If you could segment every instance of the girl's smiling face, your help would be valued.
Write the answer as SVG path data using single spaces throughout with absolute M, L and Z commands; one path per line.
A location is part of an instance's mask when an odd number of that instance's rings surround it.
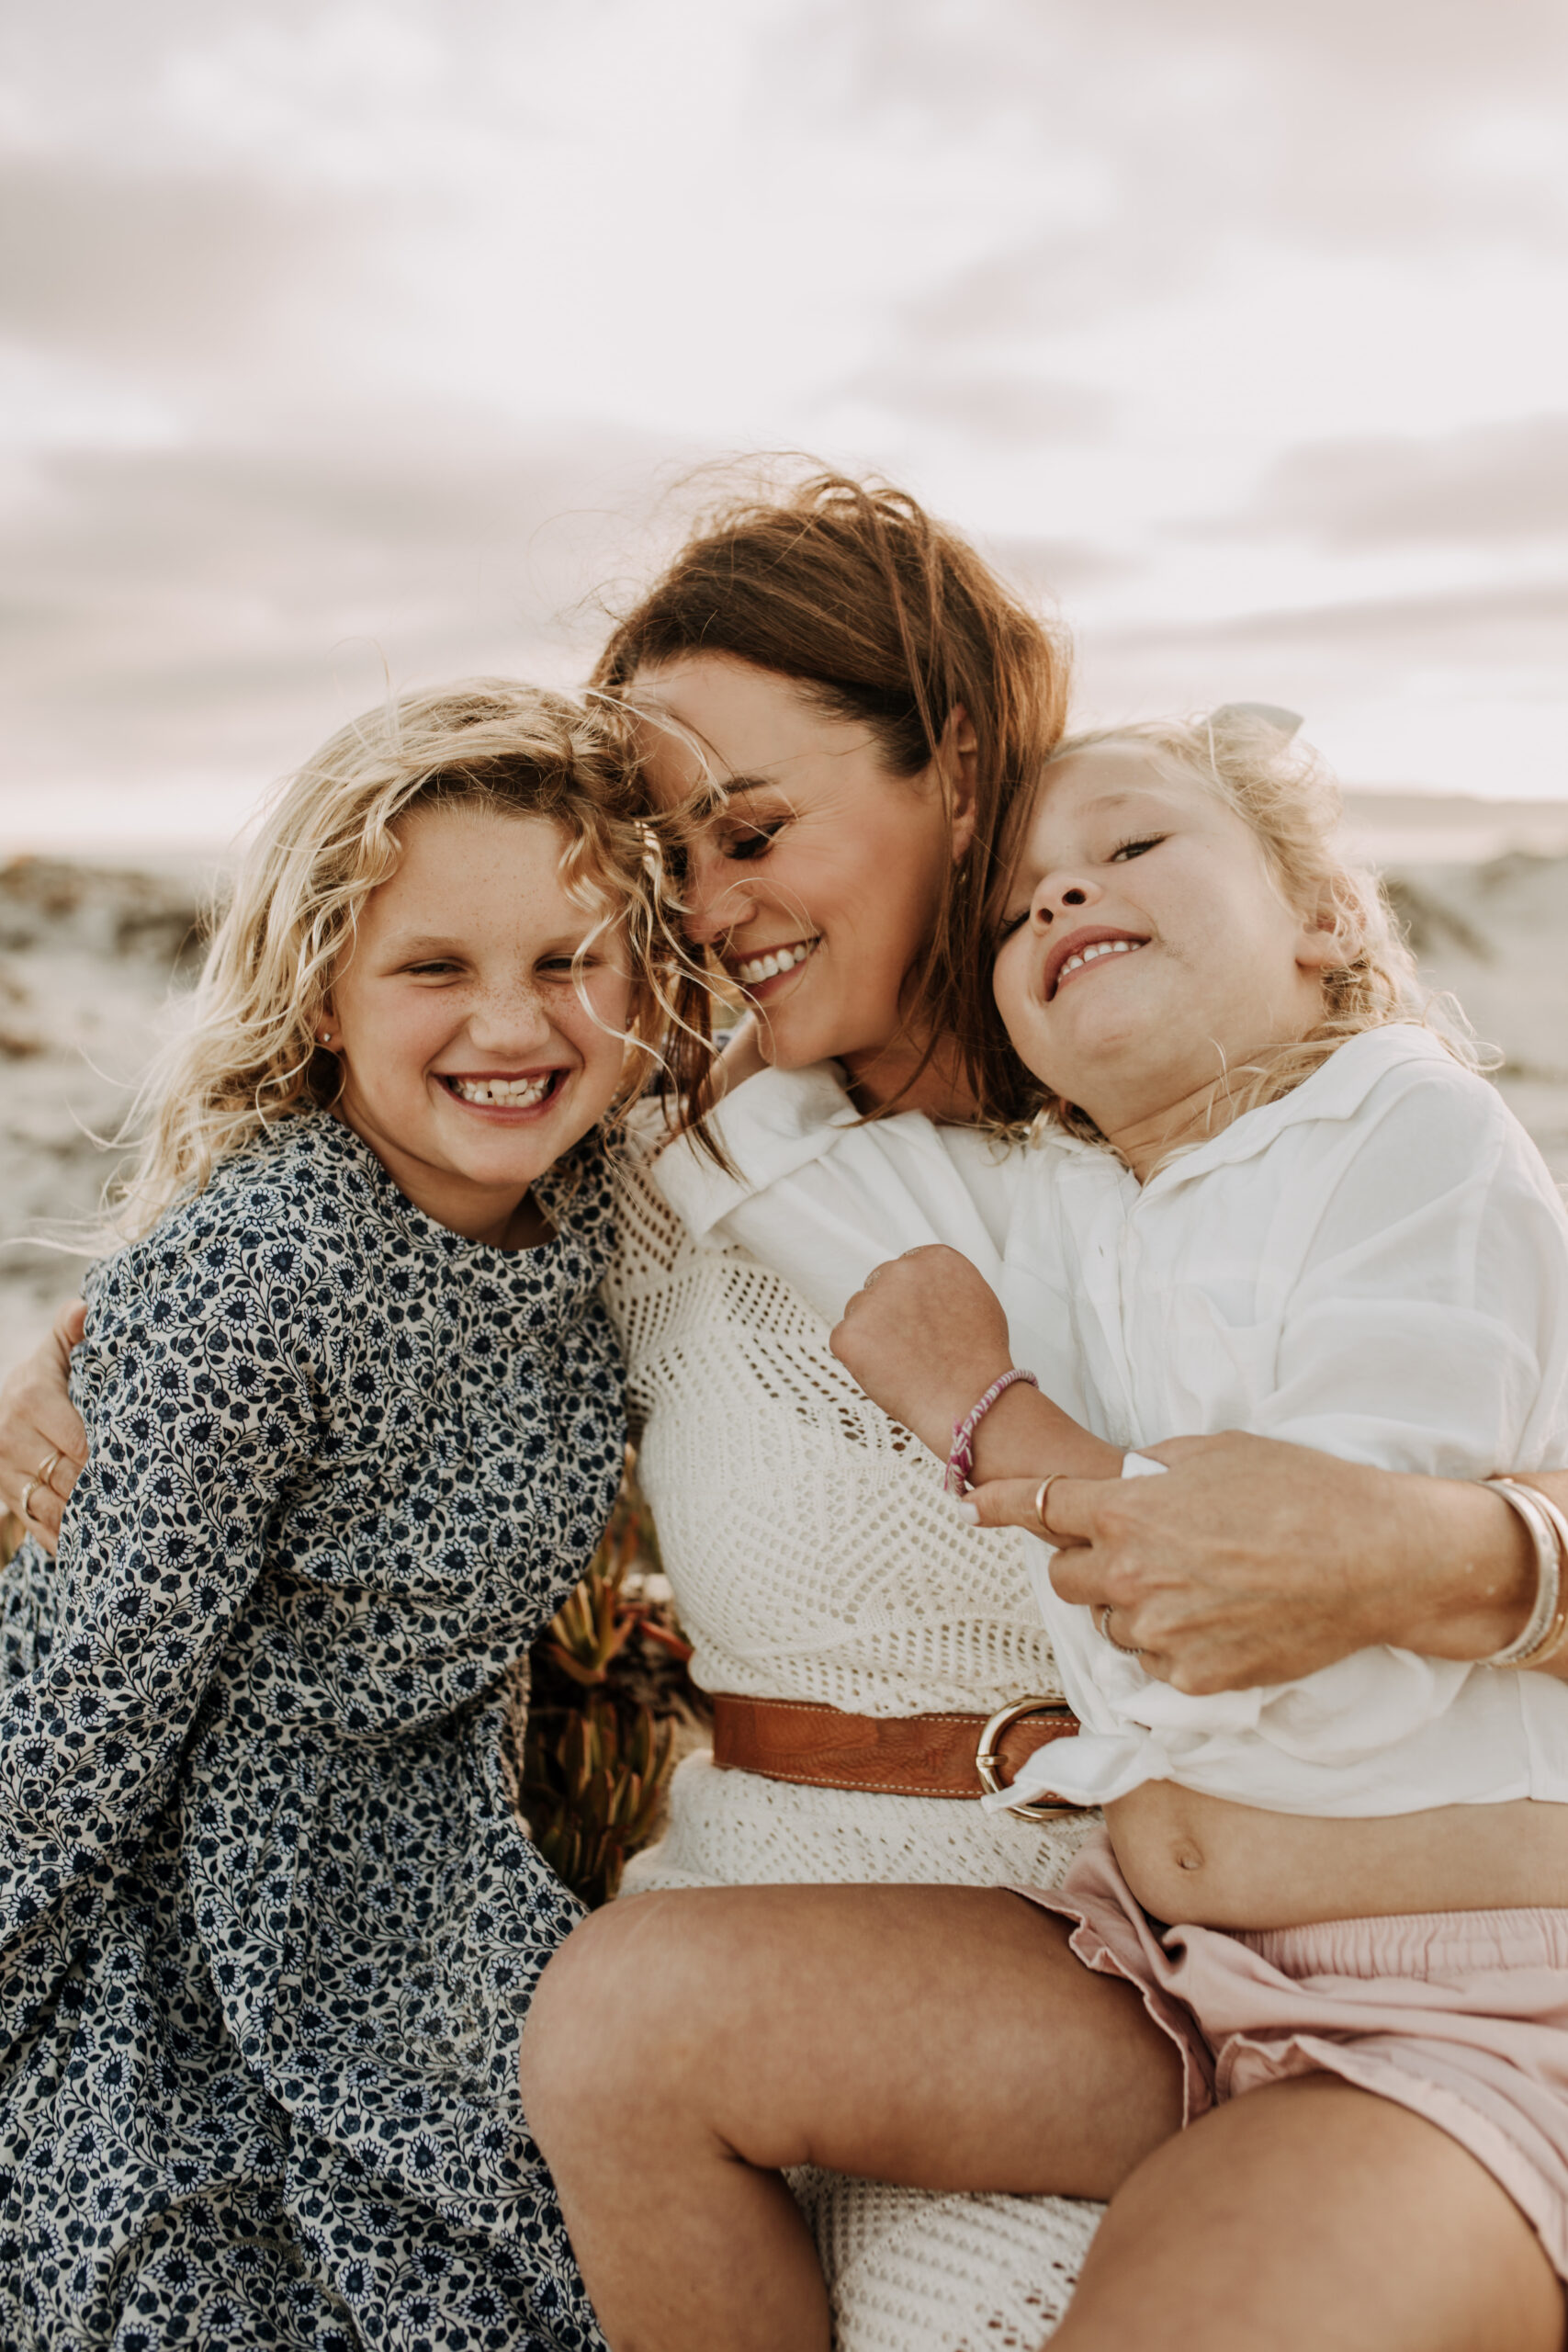
M 1323 1016 L 1322 974 L 1343 958 L 1336 933 L 1286 905 L 1257 834 L 1220 796 L 1142 746 L 1113 741 L 1083 747 L 1051 763 L 1004 899 L 994 984 L 998 1004 L 1020 1057 L 1054 1092 L 1080 1106 L 1139 1171 L 1196 1119 L 1213 1119 L 1215 1082 L 1264 1047 L 1304 1037 Z
M 566 833 L 550 820 L 461 802 L 416 809 L 397 826 L 401 853 L 395 873 L 369 896 L 320 1022 L 344 1068 L 337 1112 L 370 1145 L 407 1197 L 438 1222 L 470 1238 L 515 1248 L 547 1238 L 547 1227 L 527 1201 L 528 1187 L 607 1112 L 622 1075 L 633 989 L 623 944 L 613 932 L 593 942 L 575 978 L 574 957 L 596 927 L 558 879 Z
M 973 824 L 961 795 L 949 796 L 934 772 L 908 778 L 890 772 L 868 727 L 825 715 L 795 682 L 725 655 L 695 655 L 637 675 L 636 700 L 649 715 L 646 729 L 650 788 L 663 808 L 680 809 L 708 775 L 726 794 L 722 811 L 695 831 L 687 856 L 684 929 L 694 945 L 710 948 L 758 1014 L 767 1059 L 786 1069 L 839 1058 L 874 1095 L 894 1069 L 889 1050 L 903 1041 L 908 978 L 935 925 L 949 866 L 967 845 Z

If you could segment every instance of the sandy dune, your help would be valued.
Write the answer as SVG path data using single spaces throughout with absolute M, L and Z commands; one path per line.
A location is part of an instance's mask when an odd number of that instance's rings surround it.
M 0 1369 L 27 1351 L 46 1326 L 54 1303 L 79 1284 L 82 1258 L 27 1245 L 22 1237 L 62 1231 L 80 1247 L 115 1157 L 96 1140 L 113 1134 L 126 1116 L 134 1082 L 156 1040 L 171 981 L 194 946 L 197 891 L 191 877 L 113 871 L 39 859 L 17 859 L 0 866 Z
M 75 1289 L 82 1262 L 23 1240 L 64 1220 L 90 1220 L 111 1158 L 93 1138 L 112 1133 L 125 1114 L 133 1082 L 156 1038 L 172 975 L 186 974 L 199 887 L 197 868 L 142 874 L 21 858 L 0 867 L 0 1371 L 34 1344 L 57 1301 Z M 1353 831 L 1368 854 L 1389 859 L 1389 876 L 1431 987 L 1457 994 L 1480 1035 L 1503 1051 L 1498 1082 L 1562 1182 L 1568 1183 L 1568 811 L 1540 804 L 1449 803 L 1422 816 L 1409 797 L 1382 796 L 1353 808 Z M 1495 854 L 1500 842 L 1523 839 L 1529 846 Z M 1456 848 L 1483 862 L 1454 863 Z

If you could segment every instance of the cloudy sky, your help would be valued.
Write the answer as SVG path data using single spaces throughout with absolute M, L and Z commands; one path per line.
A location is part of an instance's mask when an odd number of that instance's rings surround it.
M 9 644 L 0 844 L 220 839 L 266 782 L 382 688 L 488 666 L 564 681 L 582 672 L 604 611 L 679 533 L 693 465 L 754 450 L 804 449 L 908 483 L 1072 622 L 1086 717 L 1168 709 L 1246 695 L 1294 704 L 1352 782 L 1568 797 L 1568 11 L 1553 0 L 49 0 L 0 31 L 0 372 Z

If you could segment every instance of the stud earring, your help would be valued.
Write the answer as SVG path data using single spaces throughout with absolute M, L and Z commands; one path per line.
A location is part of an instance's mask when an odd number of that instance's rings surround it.
M 331 1046 L 333 1034 L 329 1031 L 321 1031 L 319 1037 L 319 1043 L 323 1048 Z

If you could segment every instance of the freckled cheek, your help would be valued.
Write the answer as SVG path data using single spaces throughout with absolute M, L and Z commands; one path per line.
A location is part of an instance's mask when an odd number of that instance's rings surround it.
M 345 1055 L 362 1084 L 395 1085 L 418 1081 L 426 1065 L 438 1054 L 449 1035 L 449 1023 L 433 1021 L 424 1007 L 364 1006 L 358 1021 L 349 1018 L 344 1022 Z

